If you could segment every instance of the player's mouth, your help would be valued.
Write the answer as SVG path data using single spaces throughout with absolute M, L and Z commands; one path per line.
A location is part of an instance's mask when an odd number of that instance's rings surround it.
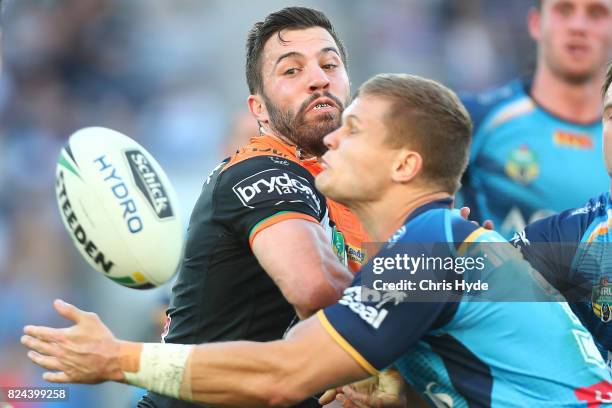
M 329 98 L 322 97 L 324 98 L 319 98 L 314 101 L 307 106 L 306 112 L 312 111 L 319 112 L 329 112 L 333 111 L 338 110 L 338 108 L 334 101 Z
M 322 168 L 325 170 L 329 169 L 330 167 L 327 161 L 325 160 L 324 156 L 319 157 L 318 160 Z
M 582 43 L 571 43 L 566 45 L 566 49 L 570 55 L 576 58 L 582 58 L 586 56 L 590 51 L 590 47 L 588 44 Z

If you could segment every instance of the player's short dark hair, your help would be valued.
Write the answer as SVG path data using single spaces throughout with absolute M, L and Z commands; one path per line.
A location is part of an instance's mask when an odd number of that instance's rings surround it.
M 380 74 L 365 82 L 359 89 L 356 96 L 373 96 L 383 98 L 391 102 L 391 106 L 384 119 L 388 132 L 386 141 L 396 148 L 406 146 L 421 154 L 423 161 L 422 175 L 430 182 L 434 183 L 450 194 L 454 194 L 460 186 L 461 177 L 467 166 L 472 132 L 472 122 L 468 112 L 455 93 L 438 82 L 413 75 L 399 74 Z
M 612 83 L 612 60 L 608 62 L 606 74 L 604 82 L 602 89 L 602 93 L 605 99 L 605 96 Z
M 275 32 L 280 42 L 284 41 L 281 35 L 281 31 L 287 29 L 305 29 L 313 27 L 321 27 L 328 31 L 334 40 L 339 50 L 343 62 L 346 66 L 347 62 L 347 58 L 345 49 L 329 19 L 321 12 L 314 9 L 303 7 L 286 7 L 279 11 L 270 14 L 262 21 L 255 23 L 249 32 L 247 37 L 246 48 L 246 78 L 250 93 L 255 94 L 263 91 L 263 82 L 261 70 L 261 58 L 264 46 L 267 41 Z

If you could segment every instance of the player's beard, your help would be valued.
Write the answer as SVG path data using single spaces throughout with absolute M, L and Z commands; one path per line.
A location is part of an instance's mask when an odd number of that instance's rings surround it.
M 280 135 L 288 138 L 291 142 L 295 143 L 297 147 L 305 152 L 318 157 L 323 155 L 328 149 L 322 141 L 326 135 L 339 128 L 341 123 L 341 114 L 344 108 L 344 104 L 339 99 L 328 92 L 314 94 L 303 103 L 297 113 L 294 113 L 292 109 L 283 110 L 276 105 L 264 94 L 262 96 L 269 115 L 270 125 L 272 129 Z M 326 97 L 334 101 L 337 106 L 339 111 L 336 113 L 325 113 L 317 115 L 316 119 L 308 121 L 306 119 L 306 109 L 312 102 L 321 97 Z

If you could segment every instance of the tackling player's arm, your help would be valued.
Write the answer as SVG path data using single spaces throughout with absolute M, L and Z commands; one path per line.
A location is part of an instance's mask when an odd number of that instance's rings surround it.
M 337 301 L 340 297 L 342 292 L 354 278 L 347 268 L 339 262 L 334 254 L 322 228 L 319 224 L 301 219 L 289 219 L 273 225 L 259 232 L 253 240 L 252 249 L 254 254 L 263 268 L 273 279 L 282 292 L 284 296 L 295 308 L 300 318 L 308 317 L 318 310 Z
M 289 406 L 325 389 L 365 378 L 369 375 L 328 333 L 316 317 L 311 317 L 294 328 L 288 339 L 264 343 L 242 341 L 196 345 L 131 343 L 117 340 L 95 314 L 82 311 L 61 301 L 56 301 L 55 307 L 62 316 L 75 322 L 73 327 L 62 329 L 27 326 L 21 342 L 33 350 L 28 355 L 37 364 L 54 372 L 44 373 L 44 379 L 53 382 L 97 383 L 105 381 L 127 382 L 167 396 L 218 406 L 252 407 L 263 406 Z
M 268 156 L 260 156 L 251 158 L 230 167 L 221 174 L 215 193 L 215 217 L 246 245 L 249 245 L 258 262 L 277 284 L 285 297 L 295 308 L 301 319 L 338 300 L 342 291 L 354 277 L 337 259 L 331 248 L 331 239 L 327 238 L 320 223 L 326 215 L 326 200 L 315 188 L 312 175 L 297 163 Z
M 361 276 L 357 275 L 350 287 L 345 290 L 342 301 L 328 307 L 294 327 L 287 339 L 267 343 L 233 342 L 199 345 L 129 343 L 118 341 L 95 314 L 82 311 L 61 301 L 55 301 L 55 307 L 60 315 L 77 323 L 71 327 L 62 329 L 26 326 L 21 342 L 32 350 L 28 356 L 37 364 L 56 373 L 45 373 L 44 379 L 54 382 L 96 383 L 109 380 L 128 382 L 167 396 L 189 399 L 213 405 L 245 407 L 267 405 L 281 406 L 296 403 L 317 392 L 375 375 L 409 350 L 419 339 L 433 328 L 441 328 L 456 312 L 456 304 L 430 302 L 389 304 L 377 308 L 375 303 L 361 301 Z

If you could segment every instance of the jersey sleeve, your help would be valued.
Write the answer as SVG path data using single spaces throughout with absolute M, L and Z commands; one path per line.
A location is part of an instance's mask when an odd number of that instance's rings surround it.
M 572 263 L 581 239 L 581 232 L 584 228 L 585 218 L 574 210 L 569 210 L 534 222 L 528 225 L 522 232 L 516 233 L 510 241 L 512 245 L 520 249 L 525 259 L 552 285 L 567 297 L 572 297 L 572 291 L 579 287 L 582 283 L 572 276 Z
M 307 170 L 296 163 L 273 156 L 258 156 L 246 160 L 230 167 L 221 174 L 215 190 L 214 211 L 216 219 L 236 233 L 238 237 L 251 245 L 256 235 L 267 227 L 288 219 L 302 219 L 319 224 L 325 214 L 325 198 L 314 188 L 314 179 Z
M 343 296 L 337 303 L 318 312 L 317 317 L 327 332 L 364 370 L 373 375 L 390 365 L 413 347 L 417 341 L 427 335 L 430 331 L 441 328 L 452 319 L 457 310 L 458 302 L 444 301 L 410 301 L 404 292 L 373 290 L 362 284 L 364 270 L 368 268 L 367 264 L 356 277 L 351 286 L 344 291 Z M 430 276 L 431 280 L 443 280 Z

